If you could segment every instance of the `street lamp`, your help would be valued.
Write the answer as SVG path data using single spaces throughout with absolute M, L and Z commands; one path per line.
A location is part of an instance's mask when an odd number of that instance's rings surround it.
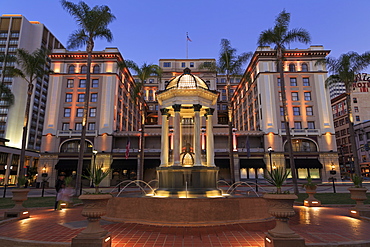
M 269 155 L 269 160 L 270 166 L 270 170 L 271 172 L 273 168 L 272 167 L 272 156 L 271 158 L 272 154 L 271 154 L 274 150 L 271 148 L 273 147 L 268 147 L 268 150 L 267 148 Z
M 332 178 L 331 176 L 333 188 L 333 192 L 336 193 L 335 183 L 335 179 L 334 175 L 336 174 L 335 166 L 333 162 L 331 166 L 330 174 L 334 176 Z
M 44 167 L 42 169 L 42 175 L 41 173 L 42 179 L 42 195 L 40 196 L 44 197 L 44 194 L 45 184 L 47 180 L 48 175 L 46 165 L 44 165 Z

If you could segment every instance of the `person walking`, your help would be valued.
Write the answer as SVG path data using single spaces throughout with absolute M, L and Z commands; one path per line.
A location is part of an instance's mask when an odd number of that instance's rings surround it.
M 63 174 L 59 176 L 57 181 L 55 187 L 57 193 L 56 198 L 54 209 L 55 210 L 59 209 L 58 208 L 58 194 L 61 192 L 62 188 L 65 188 L 65 177 Z

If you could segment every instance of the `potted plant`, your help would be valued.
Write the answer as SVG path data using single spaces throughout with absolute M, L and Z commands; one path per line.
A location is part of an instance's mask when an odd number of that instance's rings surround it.
M 27 200 L 28 192 L 29 194 L 30 189 L 26 188 L 25 187 L 28 182 L 28 178 L 21 176 L 23 177 L 18 177 L 18 188 L 16 188 L 12 189 L 12 195 L 13 195 L 12 199 L 15 203 L 15 206 L 5 213 L 5 218 L 14 217 L 19 217 L 24 218 L 29 217 L 29 213 L 27 209 L 23 206 L 23 202 Z
M 357 175 L 358 174 L 353 174 L 351 177 L 354 187 L 352 187 L 348 188 L 351 194 L 351 199 L 355 200 L 356 202 L 356 206 L 354 207 L 358 210 L 362 210 L 366 209 L 364 202 L 367 198 L 366 194 L 367 190 L 367 188 L 363 187 L 362 184 L 363 179 L 362 177 Z
M 289 228 L 288 222 L 289 218 L 296 214 L 294 213 L 293 205 L 294 201 L 298 198 L 295 194 L 291 194 L 283 192 L 281 188 L 291 172 L 281 167 L 277 168 L 266 172 L 268 173 L 264 176 L 266 181 L 272 185 L 276 186 L 276 193 L 265 193 L 263 197 L 268 201 L 269 209 L 268 213 L 275 217 L 276 221 L 276 227 L 268 232 L 271 236 L 279 238 L 300 238 L 294 231 Z
M 311 177 L 307 177 L 307 183 L 303 184 L 303 188 L 307 189 L 306 190 L 307 195 L 308 193 L 308 199 L 307 197 L 304 201 L 304 206 L 309 206 L 307 207 L 316 206 L 321 206 L 321 202 L 314 197 L 314 196 L 316 193 L 317 185 L 312 182 L 312 178 Z

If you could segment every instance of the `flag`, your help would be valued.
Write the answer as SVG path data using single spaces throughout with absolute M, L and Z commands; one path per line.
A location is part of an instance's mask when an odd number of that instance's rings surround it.
M 187 33 L 187 41 L 193 42 L 192 41 L 189 37 Z
M 251 156 L 250 149 L 249 136 L 247 136 L 246 141 L 247 156 L 249 158 Z
M 127 160 L 129 156 L 130 144 L 130 140 L 129 138 L 126 145 L 126 150 L 125 157 Z

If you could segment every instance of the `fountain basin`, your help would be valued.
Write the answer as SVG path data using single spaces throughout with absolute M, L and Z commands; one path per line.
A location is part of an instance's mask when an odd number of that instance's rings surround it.
M 137 223 L 155 225 L 188 226 L 200 226 L 224 224 L 263 222 L 272 221 L 273 219 L 268 213 L 268 206 L 266 200 L 261 197 L 242 197 L 220 198 L 166 198 L 144 197 L 114 197 L 109 200 L 107 207 L 107 215 L 101 218 L 114 222 Z

